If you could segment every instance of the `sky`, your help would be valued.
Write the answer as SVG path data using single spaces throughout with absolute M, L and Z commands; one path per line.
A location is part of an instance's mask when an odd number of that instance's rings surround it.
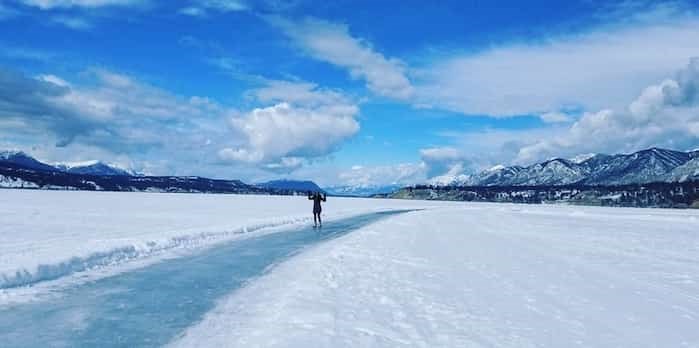
M 699 148 L 699 3 L 687 1 L 658 2 L 640 1 L 428 1 L 185 0 L 0 0 L 0 149 L 21 150 L 47 162 L 72 162 L 98 159 L 150 175 L 193 175 L 258 182 L 279 178 L 314 180 L 323 186 L 371 186 L 415 184 L 446 176 L 466 175 L 498 165 L 526 165 L 555 157 L 567 158 L 586 153 L 627 153 L 655 146 L 685 151 Z

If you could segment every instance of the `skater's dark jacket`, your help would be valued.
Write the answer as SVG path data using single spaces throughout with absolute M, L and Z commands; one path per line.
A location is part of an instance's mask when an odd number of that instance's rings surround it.
M 314 201 L 313 212 L 316 213 L 320 213 L 322 209 L 321 208 L 321 201 L 325 202 L 327 199 L 327 195 L 316 192 L 318 193 L 313 193 L 309 191 L 308 194 L 308 199 Z

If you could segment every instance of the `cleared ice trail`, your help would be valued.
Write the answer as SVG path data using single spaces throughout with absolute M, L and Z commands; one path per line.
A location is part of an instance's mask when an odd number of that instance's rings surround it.
M 148 347 L 163 345 L 192 324 L 198 322 L 206 312 L 212 309 L 218 299 L 240 287 L 250 280 L 262 274 L 272 266 L 313 244 L 337 237 L 377 221 L 387 216 L 400 213 L 405 211 L 389 211 L 363 215 L 333 222 L 320 229 L 306 227 L 233 242 L 206 250 L 198 254 L 165 261 L 137 270 L 98 280 L 66 289 L 61 295 L 44 301 L 0 308 L 0 341 L 3 347 Z

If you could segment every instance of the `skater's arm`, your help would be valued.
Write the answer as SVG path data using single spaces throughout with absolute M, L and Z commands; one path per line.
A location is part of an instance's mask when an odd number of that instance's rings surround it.
M 322 199 L 323 202 L 326 202 L 327 200 L 327 195 L 328 194 L 324 193 Z
M 308 191 L 308 200 L 313 200 L 313 197 L 310 191 Z

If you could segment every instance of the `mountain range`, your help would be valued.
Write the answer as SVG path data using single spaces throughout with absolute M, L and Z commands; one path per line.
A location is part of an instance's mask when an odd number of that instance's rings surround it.
M 138 176 L 136 172 L 121 168 L 117 165 L 109 164 L 95 160 L 91 161 L 68 163 L 56 163 L 51 165 L 41 162 L 21 151 L 2 151 L 0 154 L 0 162 L 16 164 L 29 168 L 39 170 L 53 172 L 62 172 L 76 174 L 98 175 L 111 176 Z
M 629 154 L 621 154 L 611 155 L 599 154 L 580 156 L 574 159 L 568 159 L 556 158 L 528 166 L 499 166 L 468 176 L 463 175 L 431 182 L 434 186 L 550 186 L 576 184 L 585 185 L 597 185 L 601 186 L 635 184 L 658 182 L 682 182 L 699 180 L 699 151 L 683 152 L 657 148 L 652 148 Z
M 261 187 L 244 183 L 238 180 L 222 180 L 191 176 L 148 176 L 137 174 L 121 168 L 98 161 L 75 163 L 60 163 L 52 165 L 41 162 L 22 152 L 16 151 L 5 151 L 0 153 L 0 187 L 69 190 L 168 192 L 264 194 L 270 194 L 291 195 L 305 193 L 297 190 L 285 188 Z
M 328 194 L 336 196 L 359 197 L 367 197 L 378 194 L 384 194 L 394 192 L 402 187 L 399 185 L 367 185 L 364 184 L 360 185 L 346 185 L 334 186 L 323 188 Z
M 220 180 L 197 177 L 157 176 L 146 176 L 99 161 L 47 164 L 19 151 L 2 151 L 0 155 L 0 187 L 10 187 L 126 191 L 203 192 L 240 193 L 304 194 L 308 191 L 324 191 L 331 195 L 344 196 L 366 196 L 391 193 L 401 188 L 396 185 L 382 186 L 360 185 L 327 187 L 322 189 L 312 181 L 276 180 L 250 186 L 238 180 Z M 608 186 L 653 183 L 658 182 L 678 183 L 699 181 L 699 150 L 686 152 L 657 148 L 651 148 L 629 154 L 618 154 L 614 155 L 596 154 L 585 155 L 570 159 L 556 158 L 528 166 L 497 166 L 473 175 L 443 176 L 429 183 L 434 186 L 447 187 L 462 187 L 561 186 L 569 185 Z
M 312 181 L 291 180 L 285 179 L 275 180 L 256 184 L 256 186 L 264 188 L 272 189 L 276 189 L 291 190 L 299 192 L 306 192 L 310 191 L 315 192 L 325 192 L 317 184 Z
M 110 164 L 94 160 L 96 161 L 91 161 L 72 163 L 57 163 L 53 165 L 56 168 L 67 173 L 112 176 L 140 176 L 140 174 L 134 172 L 120 167 L 116 165 Z
M 217 180 L 198 177 L 154 176 L 147 176 L 101 161 L 90 161 L 71 163 L 56 163 L 52 165 L 41 162 L 21 151 L 1 151 L 0 156 L 0 187 L 96 190 L 123 191 L 197 192 L 296 194 L 304 194 L 310 191 L 319 191 L 338 196 L 367 196 L 378 193 L 387 193 L 397 190 L 400 186 L 340 186 L 329 188 L 322 188 L 312 181 L 282 179 L 249 185 L 237 180 Z

